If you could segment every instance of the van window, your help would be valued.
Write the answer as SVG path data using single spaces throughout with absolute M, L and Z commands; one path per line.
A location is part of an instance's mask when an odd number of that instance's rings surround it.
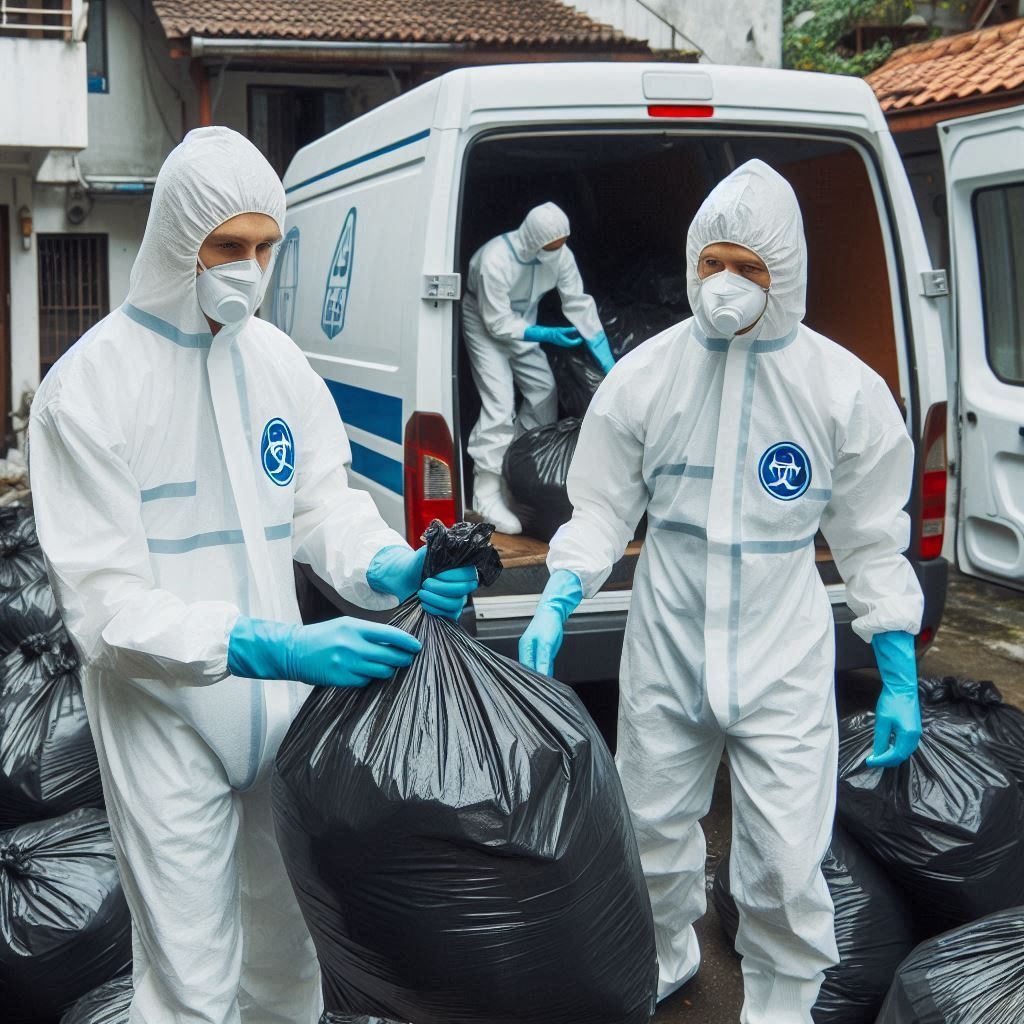
M 1024 385 L 1024 183 L 982 189 L 973 195 L 973 208 L 979 258 L 987 358 L 994 374 L 1006 383 Z

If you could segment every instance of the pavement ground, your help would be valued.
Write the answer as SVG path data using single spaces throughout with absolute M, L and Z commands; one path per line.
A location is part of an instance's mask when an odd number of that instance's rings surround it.
M 970 579 L 952 570 L 944 618 L 935 641 L 919 663 L 920 676 L 957 676 L 995 681 L 1006 701 L 1024 709 L 1024 595 L 998 586 Z M 696 927 L 702 950 L 702 967 L 693 981 L 660 1003 L 652 1024 L 738 1024 L 742 1000 L 742 983 L 739 961 L 721 927 L 710 898 L 708 912 Z M 711 813 L 702 822 L 708 843 L 707 882 L 708 891 L 720 860 L 728 852 L 731 823 L 728 771 L 724 765 L 719 768 Z M 841 674 L 836 680 L 840 716 L 873 706 L 880 688 L 877 673 L 867 671 Z M 606 736 L 613 735 L 616 694 L 614 683 L 604 687 L 598 684 L 580 691 Z

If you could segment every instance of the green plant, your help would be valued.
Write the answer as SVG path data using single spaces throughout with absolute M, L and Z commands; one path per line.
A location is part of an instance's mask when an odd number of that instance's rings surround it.
M 882 64 L 892 53 L 895 44 L 885 36 L 859 53 L 844 44 L 844 40 L 861 25 L 898 24 L 914 10 L 911 0 L 783 0 L 783 65 L 788 68 L 860 76 L 866 75 Z

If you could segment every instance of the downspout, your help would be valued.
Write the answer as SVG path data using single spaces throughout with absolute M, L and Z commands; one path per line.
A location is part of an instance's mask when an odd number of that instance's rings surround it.
M 190 66 L 190 73 L 198 93 L 198 127 L 210 127 L 212 123 L 212 111 L 208 73 L 205 67 L 199 59 L 192 59 Z

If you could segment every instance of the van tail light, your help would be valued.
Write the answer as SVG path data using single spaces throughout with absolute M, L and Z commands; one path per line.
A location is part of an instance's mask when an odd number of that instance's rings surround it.
M 934 630 L 930 627 L 923 627 L 914 639 L 915 651 L 919 657 L 925 653 L 932 643 L 935 636 Z
M 711 105 L 654 104 L 647 107 L 648 115 L 652 117 L 665 118 L 705 118 L 713 116 L 715 108 Z
M 406 425 L 404 444 L 404 483 L 407 539 L 414 547 L 418 546 L 425 530 L 434 519 L 439 519 L 447 526 L 453 525 L 456 519 L 456 507 L 453 483 L 454 477 L 454 453 L 452 437 L 444 417 L 439 414 L 415 412 Z
M 946 510 L 947 476 L 946 422 L 947 414 L 947 404 L 943 402 L 931 405 L 925 421 L 921 487 L 920 559 L 932 559 L 940 556 L 943 545 Z

